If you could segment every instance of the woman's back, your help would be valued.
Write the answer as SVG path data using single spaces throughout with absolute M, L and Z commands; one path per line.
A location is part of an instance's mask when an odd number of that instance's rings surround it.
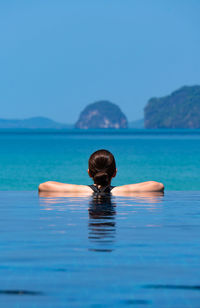
M 55 182 L 50 181 L 43 183 L 39 185 L 39 191 L 47 191 L 68 192 L 72 192 L 89 194 L 94 193 L 111 193 L 114 195 L 121 195 L 125 193 L 140 192 L 151 192 L 164 191 L 164 184 L 152 181 L 134 184 L 130 184 L 116 187 L 111 185 L 112 178 L 116 176 L 117 172 L 116 163 L 113 154 L 108 151 L 103 149 L 95 152 L 90 156 L 88 163 L 88 174 L 93 180 L 94 184 L 90 185 L 78 185 Z

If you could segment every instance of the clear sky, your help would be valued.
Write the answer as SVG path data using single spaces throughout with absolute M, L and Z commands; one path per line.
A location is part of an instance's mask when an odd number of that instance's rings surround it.
M 151 97 L 166 95 L 184 85 L 200 84 L 200 0 L 194 0 L 47 0 L 0 0 L 0 103 L 1 107 L 0 118 L 22 118 L 34 116 L 46 116 L 61 122 L 72 123 L 76 121 L 81 110 L 88 104 L 101 99 L 107 99 L 118 104 L 130 120 L 143 118 L 143 109 L 147 101 Z

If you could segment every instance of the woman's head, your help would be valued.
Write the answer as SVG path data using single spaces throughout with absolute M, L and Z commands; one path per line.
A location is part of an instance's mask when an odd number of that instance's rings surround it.
M 111 180 L 116 174 L 116 165 L 114 156 L 109 151 L 105 150 L 102 149 L 95 152 L 90 156 L 88 164 L 89 166 L 88 172 L 91 178 L 92 177 L 93 179 L 95 184 L 102 186 L 106 186 L 110 184 Z

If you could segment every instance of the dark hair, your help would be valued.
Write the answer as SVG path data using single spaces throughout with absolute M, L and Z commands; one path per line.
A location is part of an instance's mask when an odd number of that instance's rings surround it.
M 113 154 L 106 150 L 102 149 L 95 152 L 90 156 L 88 164 L 89 164 L 89 171 L 90 175 L 93 179 L 95 184 L 102 186 L 106 186 L 110 184 L 111 179 L 114 174 L 116 170 L 116 166 L 115 159 L 113 155 Z

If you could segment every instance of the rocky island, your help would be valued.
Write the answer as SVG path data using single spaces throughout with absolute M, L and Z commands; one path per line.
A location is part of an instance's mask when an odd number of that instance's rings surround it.
M 126 116 L 124 114 L 119 107 L 115 104 L 108 101 L 99 101 L 88 105 L 81 113 L 79 118 L 75 125 L 76 128 L 83 129 L 109 128 L 119 129 L 120 128 L 127 128 L 128 124 Z
M 145 128 L 194 128 L 200 128 L 200 86 L 184 86 L 171 94 L 171 95 L 159 98 L 151 98 L 148 103 L 144 110 L 144 122 Z

